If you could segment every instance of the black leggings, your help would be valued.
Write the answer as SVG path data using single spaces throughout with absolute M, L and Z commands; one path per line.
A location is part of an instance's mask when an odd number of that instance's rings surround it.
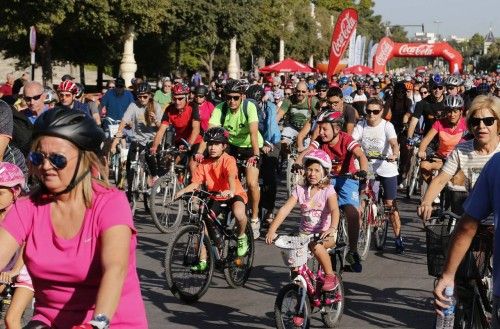
M 149 150 L 153 142 L 150 142 L 145 146 L 139 144 L 133 141 L 130 146 L 129 151 L 127 157 L 126 165 L 127 179 L 127 183 L 130 189 L 132 185 L 133 178 L 133 174 L 130 169 L 131 162 L 135 160 L 137 152 L 142 152 L 145 148 L 145 158 L 147 166 L 144 170 L 151 176 L 157 176 L 158 170 L 156 156 L 151 154 Z
M 263 183 L 261 191 L 262 195 L 260 199 L 260 203 L 259 207 L 268 211 L 266 212 L 273 212 L 275 207 L 277 190 L 277 183 L 279 163 L 279 157 L 281 144 L 277 142 L 274 146 L 273 150 L 269 154 L 262 153 L 262 162 L 260 168 L 260 176 L 262 179 Z

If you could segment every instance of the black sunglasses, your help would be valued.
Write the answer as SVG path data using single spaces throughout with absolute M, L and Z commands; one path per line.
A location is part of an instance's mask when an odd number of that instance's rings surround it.
M 60 170 L 66 167 L 67 163 L 67 159 L 64 155 L 55 153 L 51 153 L 47 155 L 43 153 L 35 151 L 33 151 L 29 153 L 29 161 L 35 166 L 39 166 L 43 164 L 44 159 L 48 159 L 52 166 L 59 170 Z
M 300 93 L 305 94 L 309 91 L 305 90 L 298 90 L 297 88 L 296 93 Z
M 492 126 L 496 120 L 496 118 L 495 117 L 491 117 L 481 118 L 473 117 L 469 119 L 469 124 L 474 127 L 479 126 L 481 121 L 482 122 L 483 122 L 485 126 Z
M 234 96 L 228 95 L 227 97 L 226 95 L 226 100 L 230 101 L 231 100 L 236 101 L 240 100 L 241 96 Z
M 367 114 L 371 114 L 376 115 L 381 114 L 379 113 L 383 110 L 368 110 L 367 108 L 366 112 Z
M 40 99 L 43 94 L 44 93 L 34 96 L 30 97 L 28 96 L 24 96 L 23 99 L 27 102 L 31 102 L 29 101 L 34 100 L 36 101 Z
M 433 90 L 443 90 L 444 88 L 444 86 L 436 86 L 436 88 L 435 86 Z

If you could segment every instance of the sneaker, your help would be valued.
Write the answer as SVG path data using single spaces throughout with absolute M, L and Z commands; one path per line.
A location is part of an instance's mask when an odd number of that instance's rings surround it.
M 358 253 L 350 250 L 347 254 L 346 257 L 346 261 L 351 268 L 353 272 L 357 272 L 358 273 L 362 272 L 362 266 L 360 261 L 360 257 Z
M 198 264 L 191 267 L 191 271 L 194 272 L 202 272 L 206 270 L 208 265 L 206 260 L 200 260 L 200 262 Z
M 327 274 L 325 277 L 324 282 L 322 288 L 323 291 L 330 291 L 334 290 L 338 287 L 339 283 L 337 276 L 334 274 Z
M 400 236 L 395 239 L 395 243 L 396 251 L 401 254 L 404 254 L 405 250 L 405 248 L 402 237 Z
M 258 239 L 260 235 L 260 222 L 258 218 L 251 220 L 251 226 L 253 233 L 254 240 Z
M 304 317 L 302 316 L 297 315 L 293 316 L 293 323 L 295 327 L 302 327 L 304 323 Z
M 249 249 L 248 240 L 246 234 L 241 235 L 243 236 L 238 237 L 237 251 L 237 255 L 238 257 L 242 257 L 246 255 L 247 254 Z

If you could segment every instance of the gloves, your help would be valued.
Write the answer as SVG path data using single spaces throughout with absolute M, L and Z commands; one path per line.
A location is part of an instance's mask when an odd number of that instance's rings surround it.
M 196 153 L 193 157 L 193 158 L 196 162 L 201 163 L 204 159 L 204 155 L 200 153 Z
M 293 173 L 297 173 L 299 171 L 303 169 L 302 165 L 297 163 L 294 163 L 292 166 L 292 171 Z
M 353 175 L 359 179 L 365 179 L 367 176 L 367 172 L 363 170 L 361 170 L 359 171 Z

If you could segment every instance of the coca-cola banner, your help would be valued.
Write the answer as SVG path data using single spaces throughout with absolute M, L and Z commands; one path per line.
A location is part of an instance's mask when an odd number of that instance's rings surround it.
M 463 58 L 459 52 L 446 42 L 440 42 L 432 44 L 416 43 L 395 43 L 390 39 L 384 36 L 380 42 L 373 61 L 373 69 L 376 74 L 385 72 L 386 63 L 393 57 L 443 57 L 449 64 L 450 73 L 458 73 L 462 71 L 462 66 Z
M 331 75 L 332 76 L 337 65 L 340 61 L 344 53 L 350 38 L 357 25 L 358 19 L 358 14 L 356 10 L 351 8 L 343 10 L 339 16 L 333 31 L 330 51 L 328 68 L 327 73 L 328 78 L 331 79 Z

